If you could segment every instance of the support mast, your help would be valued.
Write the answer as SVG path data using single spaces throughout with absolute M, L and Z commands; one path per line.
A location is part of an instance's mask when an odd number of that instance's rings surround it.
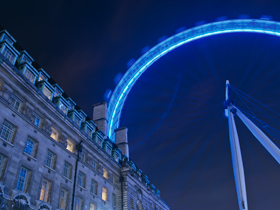
M 238 135 L 236 127 L 234 117 L 235 112 L 236 114 L 236 109 L 233 105 L 230 97 L 229 82 L 227 79 L 226 84 L 226 102 L 225 100 L 226 108 L 225 113 L 228 118 L 229 132 L 230 143 L 232 159 L 233 169 L 236 187 L 237 193 L 238 202 L 239 206 L 239 210 L 248 210 L 247 198 L 246 191 L 245 178 L 241 152 L 240 147 Z

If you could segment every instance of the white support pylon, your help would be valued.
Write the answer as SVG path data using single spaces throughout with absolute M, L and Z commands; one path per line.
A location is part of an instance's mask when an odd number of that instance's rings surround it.
M 265 134 L 250 120 L 238 109 L 235 106 L 236 112 L 237 115 L 245 125 L 258 140 L 266 149 L 274 158 L 280 165 L 280 150 Z
M 226 115 L 228 118 L 229 132 L 230 144 L 232 159 L 233 169 L 236 187 L 238 202 L 239 206 L 239 210 L 248 210 L 247 198 L 245 180 L 244 170 L 242 158 L 239 141 L 238 135 L 235 123 L 233 111 L 237 109 L 232 105 L 230 97 L 229 86 L 229 82 L 227 79 L 226 84 L 226 102 L 225 100 L 226 106 Z

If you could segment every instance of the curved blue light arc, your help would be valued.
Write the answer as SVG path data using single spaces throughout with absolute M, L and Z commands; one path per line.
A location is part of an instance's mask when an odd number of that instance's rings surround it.
M 108 137 L 113 140 L 115 139 L 114 130 L 118 128 L 120 120 L 121 112 L 123 105 L 128 94 L 135 83 L 144 71 L 156 61 L 163 56 L 169 52 L 182 45 L 187 43 L 201 38 L 219 34 L 228 33 L 241 32 L 260 33 L 273 35 L 280 36 L 280 23 L 278 22 L 267 20 L 229 20 L 216 22 L 207 24 L 189 29 L 179 33 L 169 38 L 158 44 L 148 51 L 143 55 L 129 68 L 116 87 L 110 99 L 107 113 L 108 125 Z

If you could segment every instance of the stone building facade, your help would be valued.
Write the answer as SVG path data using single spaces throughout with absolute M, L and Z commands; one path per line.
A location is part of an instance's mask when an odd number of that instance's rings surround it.
M 100 103 L 93 106 L 93 118 L 91 119 L 51 78 L 16 41 L 4 28 L 0 33 L 0 209 L 50 209 L 85 210 L 156 210 L 169 210 L 168 206 L 160 197 L 160 192 L 149 182 L 148 178 L 129 158 L 129 152 L 126 128 L 120 128 L 115 131 L 116 137 L 116 143 L 106 137 L 107 122 L 106 117 L 107 103 Z

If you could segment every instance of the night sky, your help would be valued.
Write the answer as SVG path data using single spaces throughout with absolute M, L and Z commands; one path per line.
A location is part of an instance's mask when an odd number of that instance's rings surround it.
M 226 78 L 235 87 L 276 111 L 280 114 L 280 38 L 269 35 L 246 33 L 234 33 L 203 38 L 185 45 L 169 53 L 152 65 L 140 78 L 131 90 L 124 107 L 120 125 L 128 127 L 129 133 L 130 157 L 161 192 L 161 196 L 173 210 L 237 210 L 238 206 L 231 161 L 227 120 L 223 115 L 223 104 Z M 248 1 L 237 0 L 233 1 L 155 1 L 139 0 L 109 1 L 105 0 L 85 1 L 2 1 L 0 9 L 0 22 L 22 46 L 37 62 L 88 115 L 92 115 L 92 104 L 102 101 L 106 89 L 115 89 L 114 78 L 117 74 L 127 72 L 126 63 L 132 58 L 140 58 L 143 47 L 156 45 L 160 37 L 173 35 L 176 29 L 182 27 L 191 28 L 199 21 L 213 22 L 217 17 L 226 16 L 230 19 L 236 18 L 240 15 L 247 14 L 252 18 L 258 18 L 262 15 L 271 15 L 275 20 L 280 21 L 280 2 L 270 0 Z M 278 210 L 280 205 L 280 166 L 250 133 L 240 121 L 236 118 L 244 165 L 247 190 L 248 204 L 250 210 Z M 233 97 L 237 105 L 280 130 L 280 116 L 261 105 L 254 106 L 233 91 Z M 275 144 L 280 145 L 280 140 L 274 139 Z M 259 108 L 271 117 L 264 115 Z

